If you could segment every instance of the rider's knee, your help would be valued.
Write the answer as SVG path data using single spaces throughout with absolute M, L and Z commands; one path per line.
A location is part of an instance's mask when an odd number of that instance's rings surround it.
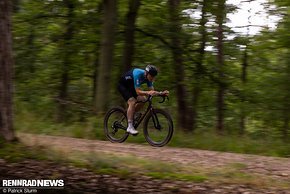
M 145 102 L 147 98 L 144 96 L 138 96 L 137 99 L 139 101 Z
M 134 106 L 136 103 L 136 99 L 132 97 L 133 98 L 128 99 L 127 103 L 128 103 L 129 106 Z

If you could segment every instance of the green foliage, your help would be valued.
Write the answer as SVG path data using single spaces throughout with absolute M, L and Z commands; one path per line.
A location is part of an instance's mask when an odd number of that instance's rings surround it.
M 80 138 L 95 139 L 95 138 L 103 140 L 106 138 L 103 132 L 103 117 L 92 116 L 86 119 L 86 121 L 77 122 L 73 122 L 65 124 L 61 123 L 56 123 L 51 119 L 47 119 L 46 115 L 42 116 L 41 114 L 36 114 L 32 112 L 26 111 L 26 109 L 22 109 L 18 108 L 22 111 L 17 111 L 17 115 L 15 119 L 15 129 L 18 131 L 33 133 L 40 133 L 50 135 L 68 136 L 73 137 Z M 53 118 L 53 115 L 48 116 Z
M 228 27 L 223 28 L 226 37 L 235 36 L 224 40 L 224 53 L 225 63 L 223 80 L 219 80 L 217 68 L 216 37 L 216 1 L 207 1 L 205 22 L 205 26 L 207 35 L 206 46 L 212 46 L 212 49 L 207 49 L 202 62 L 203 70 L 198 70 L 197 63 L 200 53 L 199 49 L 201 44 L 201 18 L 192 18 L 191 14 L 201 12 L 203 1 L 196 2 L 186 1 L 181 3 L 179 13 L 182 26 L 180 37 L 185 75 L 183 84 L 187 90 L 185 102 L 189 108 L 193 106 L 192 90 L 198 85 L 201 89 L 197 107 L 197 128 L 193 135 L 180 135 L 176 127 L 177 134 L 171 145 L 247 153 L 255 153 L 284 156 L 288 156 L 289 141 L 290 99 L 289 33 L 290 29 L 289 12 L 289 3 L 277 0 L 270 3 L 273 9 L 269 14 L 281 17 L 276 29 L 264 29 L 261 33 L 254 35 L 240 35 Z M 101 0 L 69 1 L 74 5 L 73 14 L 69 16 L 69 10 L 64 1 L 47 1 L 25 0 L 18 5 L 19 9 L 13 12 L 13 30 L 15 65 L 15 107 L 16 117 L 15 124 L 16 128 L 25 131 L 50 134 L 63 135 L 85 138 L 95 138 L 105 139 L 102 130 L 103 118 L 95 116 L 94 112 L 95 80 L 99 61 L 103 7 Z M 153 1 L 145 0 L 140 7 L 136 23 L 135 40 L 135 54 L 133 60 L 133 66 L 142 68 L 148 63 L 153 63 L 161 69 L 154 86 L 158 90 L 170 89 L 170 101 L 161 107 L 168 110 L 176 121 L 177 115 L 177 102 L 176 83 L 172 61 L 172 49 L 169 26 L 169 11 L 167 1 Z M 123 57 L 125 20 L 127 16 L 128 6 L 128 1 L 121 1 L 118 5 L 118 31 L 115 43 L 115 50 L 113 58 L 114 63 L 111 76 L 113 86 L 107 89 L 111 97 L 110 107 L 121 103 L 121 98 L 115 86 L 121 73 L 124 68 L 120 66 Z M 226 86 L 224 115 L 226 136 L 219 137 L 215 135 L 213 130 L 207 130 L 215 127 L 216 119 L 216 96 L 218 85 L 221 81 Z M 65 69 L 68 75 L 65 103 L 66 120 L 62 123 L 56 123 L 60 103 L 59 98 L 61 92 L 62 78 Z M 243 61 L 246 48 L 248 59 L 246 83 L 241 80 Z M 245 137 L 241 141 L 236 136 L 240 130 L 240 119 L 245 116 Z M 140 136 L 136 138 L 128 138 L 129 142 L 145 143 L 144 138 Z M 226 5 L 226 14 L 230 13 L 239 8 L 231 5 Z M 268 146 L 267 137 L 272 143 L 269 150 L 265 150 L 260 144 L 264 143 Z M 73 28 L 72 35 L 68 40 L 66 32 L 69 27 Z M 283 138 L 286 142 L 281 144 L 279 138 Z M 67 67 L 63 64 L 68 60 Z
M 186 133 L 175 130 L 173 137 L 168 146 L 177 147 L 185 147 L 206 150 L 210 150 L 248 154 L 252 154 L 283 157 L 290 157 L 290 145 L 271 135 L 273 132 L 265 132 L 265 130 L 257 131 L 255 130 L 243 136 L 237 134 L 225 135 L 217 135 L 214 131 L 201 129 L 193 133 Z M 63 124 L 56 124 L 52 122 L 48 122 L 46 119 L 40 120 L 34 115 L 26 113 L 16 118 L 16 129 L 21 132 L 38 133 L 52 135 L 67 136 L 79 138 L 107 140 L 103 131 L 103 117 L 91 117 L 85 122 L 76 122 L 65 125 Z M 130 136 L 126 142 L 143 144 L 147 145 L 148 144 L 145 139 L 142 131 L 143 129 L 141 124 L 139 131 L 141 133 L 137 136 Z
M 21 161 L 25 159 L 30 159 L 45 160 L 49 158 L 43 153 L 43 148 L 40 148 L 40 147 L 36 149 L 31 147 L 28 147 L 17 141 L 8 143 L 1 139 L 0 140 L 0 158 L 5 160 L 9 162 L 17 162 Z

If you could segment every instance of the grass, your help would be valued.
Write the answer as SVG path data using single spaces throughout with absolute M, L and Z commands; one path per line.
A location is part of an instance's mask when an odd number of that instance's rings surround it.
M 33 159 L 42 161 L 43 160 L 49 160 L 49 156 L 43 153 L 44 148 L 38 147 L 37 149 L 35 148 L 29 147 L 22 144 L 18 142 L 8 143 L 6 143 L 1 140 L 0 141 L 0 158 L 3 159 L 8 162 L 13 163 L 19 162 L 25 159 Z
M 258 139 L 252 138 L 248 136 L 228 135 L 217 135 L 213 132 L 202 132 L 198 133 L 187 134 L 181 133 L 175 133 L 173 138 L 169 146 L 180 147 L 185 147 L 198 149 L 218 151 L 248 154 L 253 154 L 269 156 L 290 157 L 290 145 L 280 140 L 269 137 L 262 138 Z
M 17 131 L 33 133 L 39 134 L 43 134 L 61 136 L 66 136 L 78 138 L 95 139 L 105 140 L 106 139 L 102 129 L 103 123 L 101 118 L 94 117 L 88 118 L 86 122 L 80 122 L 68 123 L 62 124 L 53 122 L 48 119 L 39 117 L 30 113 L 25 113 L 16 115 L 15 122 L 15 128 Z
M 217 135 L 214 131 L 206 130 L 199 130 L 194 133 L 184 133 L 175 129 L 175 132 L 171 141 L 168 146 L 177 147 L 182 147 L 209 150 L 238 153 L 284 157 L 290 157 L 290 143 L 285 143 L 280 139 L 267 136 L 259 137 L 252 137 L 249 135 L 240 136 L 236 135 Z M 58 124 L 50 122 L 46 119 L 37 117 L 29 113 L 25 113 L 16 115 L 15 123 L 16 129 L 23 132 L 47 134 L 50 135 L 67 136 L 80 138 L 93 139 L 106 140 L 103 130 L 103 117 L 92 117 L 87 119 L 86 122 L 79 122 L 63 124 Z M 145 144 L 147 144 L 142 132 L 143 128 L 142 124 L 139 129 L 140 134 L 136 137 L 129 136 L 126 142 Z

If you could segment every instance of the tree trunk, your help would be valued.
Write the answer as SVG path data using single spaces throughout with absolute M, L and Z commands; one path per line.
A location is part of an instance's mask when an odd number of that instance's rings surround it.
M 12 0 L 13 8 L 13 12 L 15 13 L 19 12 L 20 8 L 21 0 Z
M 74 26 L 73 22 L 74 18 L 74 12 L 75 6 L 72 0 L 65 0 L 64 2 L 66 7 L 68 10 L 66 27 L 66 31 L 64 35 L 64 45 L 62 45 L 64 49 L 63 57 L 63 61 L 61 69 L 61 74 L 59 91 L 58 100 L 59 104 L 58 108 L 58 112 L 57 121 L 60 122 L 64 122 L 67 118 L 67 104 L 68 92 L 69 76 L 69 72 L 72 61 L 71 57 L 72 57 L 73 53 L 72 44 L 71 46 L 71 41 L 73 38 L 74 30 Z
M 93 67 L 94 71 L 93 72 L 93 81 L 92 79 L 93 83 L 93 90 L 92 92 L 93 96 L 93 100 L 92 104 L 94 105 L 93 110 L 94 108 L 94 112 L 96 112 L 96 101 L 97 103 L 96 98 L 97 82 L 98 72 L 98 68 L 99 58 L 97 57 L 98 55 L 97 56 L 98 51 L 97 50 L 95 51 L 96 55 L 96 59 L 94 60 Z
M 0 99 L 0 130 L 1 136 L 3 136 L 5 140 L 10 141 L 14 140 L 15 136 L 13 126 L 13 68 L 12 45 L 11 22 L 11 13 L 10 0 L 0 0 L 0 35 L 1 39 L 0 44 Z
M 289 142 L 289 134 L 290 128 L 289 124 L 290 120 L 290 84 L 289 86 L 290 78 L 290 52 L 288 52 L 288 54 L 286 56 L 286 71 L 285 69 L 286 74 L 285 87 L 285 93 L 286 91 L 284 98 L 284 106 L 282 114 L 283 114 L 283 119 L 284 121 L 282 131 L 283 138 L 285 142 Z M 289 45 L 286 46 L 288 46 L 287 48 L 289 49 Z
M 35 71 L 36 52 L 35 43 L 35 27 L 33 26 L 36 26 L 32 23 L 31 25 L 30 23 L 30 30 L 27 42 L 28 48 L 28 54 L 27 52 L 28 59 L 28 63 L 27 65 L 30 73 L 33 74 Z
M 140 0 L 129 0 L 129 10 L 127 14 L 127 17 L 125 29 L 125 43 L 124 47 L 123 56 L 122 67 L 124 67 L 126 71 L 130 69 L 131 69 L 134 55 L 134 44 L 135 40 L 134 36 L 135 30 L 135 24 L 137 16 L 138 10 L 140 6 L 141 5 Z
M 103 0 L 104 9 L 103 24 L 102 31 L 102 35 L 101 33 L 102 39 L 101 44 L 98 73 L 97 81 L 96 102 L 96 110 L 98 113 L 102 113 L 106 111 L 110 98 L 110 89 L 111 71 L 113 59 L 114 40 L 115 36 L 115 30 L 117 22 L 117 0 Z
M 224 100 L 225 86 L 224 69 L 224 63 L 223 42 L 223 26 L 225 15 L 225 0 L 219 0 L 218 3 L 216 18 L 218 26 L 217 29 L 217 39 L 218 37 L 217 43 L 217 47 L 218 53 L 217 57 L 218 67 L 218 73 L 219 79 L 217 95 L 217 118 L 216 129 L 218 133 L 223 133 L 224 129 L 224 113 L 225 107 Z
M 196 70 L 194 74 L 195 83 L 193 84 L 194 86 L 192 93 L 192 105 L 191 114 L 189 114 L 188 123 L 188 124 L 187 128 L 191 131 L 195 130 L 197 126 L 197 122 L 198 112 L 197 110 L 199 97 L 201 93 L 202 89 L 200 85 L 203 73 L 203 62 L 204 58 L 206 41 L 207 37 L 206 27 L 205 24 L 207 23 L 206 12 L 207 8 L 208 0 L 204 0 L 203 2 L 200 22 L 199 33 L 201 37 L 199 51 L 197 58 L 196 66 Z
M 184 83 L 184 70 L 182 52 L 181 42 L 180 38 L 181 34 L 181 27 L 179 14 L 179 10 L 180 0 L 170 0 L 168 1 L 169 9 L 169 17 L 171 23 L 170 26 L 170 31 L 173 60 L 173 67 L 175 71 L 175 80 L 177 81 L 176 86 L 177 99 L 178 109 L 178 126 L 185 130 L 187 127 L 187 115 L 188 113 L 186 103 L 186 93 Z
M 245 133 L 245 121 L 246 117 L 244 105 L 245 103 L 245 98 L 244 94 L 245 88 L 244 90 L 247 80 L 247 75 L 248 59 L 248 55 L 247 44 L 244 53 L 243 61 L 242 66 L 242 73 L 241 77 L 243 88 L 242 97 L 241 95 L 241 100 L 240 121 L 240 133 L 241 135 Z
M 290 112 L 289 105 L 287 104 L 288 106 L 286 107 L 285 107 L 283 116 L 284 122 L 282 132 L 283 138 L 285 141 L 285 142 L 289 141 L 289 131 L 290 127 L 289 129 L 290 116 Z M 287 98 L 286 101 L 288 100 Z
M 97 85 L 98 69 L 99 65 L 100 47 L 100 41 L 99 39 L 95 45 L 94 44 L 95 48 L 94 53 L 95 58 L 93 63 L 93 67 L 92 78 L 93 76 L 92 83 L 93 86 L 92 91 L 92 100 L 93 110 L 96 114 L 96 97 Z M 104 6 L 103 5 L 103 1 L 102 1 L 97 5 L 98 15 L 99 16 L 100 16 L 104 10 L 103 11 Z M 99 26 L 96 26 L 95 31 L 96 34 L 99 34 Z M 101 23 L 101 21 L 99 18 L 98 23 Z

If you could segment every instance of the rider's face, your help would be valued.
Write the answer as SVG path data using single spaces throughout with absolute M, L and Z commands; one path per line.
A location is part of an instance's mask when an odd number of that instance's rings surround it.
M 155 77 L 151 76 L 148 72 L 147 77 L 147 79 L 151 82 L 153 82 L 155 79 Z

